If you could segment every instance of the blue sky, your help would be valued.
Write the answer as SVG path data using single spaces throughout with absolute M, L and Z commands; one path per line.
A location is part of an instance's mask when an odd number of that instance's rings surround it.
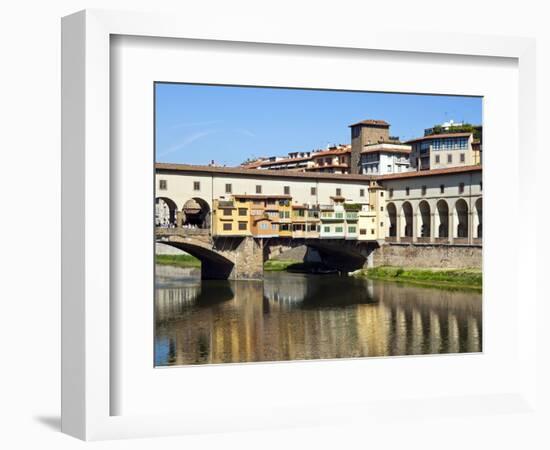
M 347 125 L 366 119 L 383 119 L 391 124 L 390 135 L 399 137 L 404 140 L 422 136 L 424 128 L 450 120 L 481 124 L 482 99 L 478 97 L 467 97 L 311 90 L 198 85 L 186 84 L 156 83 L 156 161 L 195 164 L 208 164 L 212 159 L 218 164 L 237 165 L 250 157 L 284 155 L 292 151 L 306 151 L 325 147 L 329 144 L 350 143 L 350 130 Z

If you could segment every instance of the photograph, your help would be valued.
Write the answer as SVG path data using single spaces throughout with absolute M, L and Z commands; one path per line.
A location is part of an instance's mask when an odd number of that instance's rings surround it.
M 155 252 L 154 365 L 158 367 L 376 357 L 483 353 L 482 281 L 483 225 L 482 202 L 483 96 L 269 87 L 156 82 L 154 86 L 154 198 L 142 199 L 151 202 Z

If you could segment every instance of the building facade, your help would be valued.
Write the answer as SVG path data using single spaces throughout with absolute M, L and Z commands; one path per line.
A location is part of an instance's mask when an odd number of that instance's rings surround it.
M 478 142 L 474 142 L 473 132 L 465 132 L 463 133 L 453 133 L 429 135 L 406 142 L 411 145 L 410 162 L 411 168 L 416 171 L 475 165 L 480 164 L 481 160 L 481 147 Z
M 482 167 L 476 165 L 372 176 L 254 170 L 168 164 L 156 164 L 156 213 L 155 222 L 157 226 L 209 228 L 214 236 L 238 236 L 337 239 L 374 241 L 398 244 L 424 244 L 480 245 L 482 241 Z
M 360 173 L 370 175 L 382 175 L 396 173 L 406 172 L 410 170 L 410 157 L 411 149 L 410 145 L 381 143 L 382 144 L 369 144 L 365 146 L 360 155 Z
M 404 174 L 383 176 L 378 180 L 387 194 L 385 213 L 379 218 L 385 222 L 385 238 L 388 242 L 411 243 L 429 243 L 475 245 L 481 244 L 483 235 L 482 194 L 482 171 L 479 165 L 459 168 L 438 169 L 417 173 L 411 172 Z

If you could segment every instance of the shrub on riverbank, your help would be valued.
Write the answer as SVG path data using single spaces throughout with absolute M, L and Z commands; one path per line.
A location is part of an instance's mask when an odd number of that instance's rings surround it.
M 168 255 L 165 254 L 161 255 L 157 255 L 155 260 L 156 264 L 164 265 L 168 265 L 180 267 L 191 268 L 197 267 L 197 268 L 201 267 L 201 263 L 199 259 L 187 254 L 182 254 Z
M 467 288 L 481 290 L 482 286 L 482 272 L 478 269 L 417 269 L 400 267 L 382 266 L 361 271 L 358 275 L 373 279 L 406 282 L 440 287 L 461 288 Z
M 264 270 L 267 271 L 284 271 L 286 270 L 291 266 L 300 262 L 301 261 L 291 260 L 269 260 L 264 263 Z

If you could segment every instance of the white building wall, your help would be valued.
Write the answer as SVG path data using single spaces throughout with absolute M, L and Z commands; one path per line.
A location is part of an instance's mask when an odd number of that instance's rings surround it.
M 349 202 L 367 202 L 369 181 L 366 177 L 364 181 L 333 180 L 290 178 L 276 178 L 222 174 L 206 174 L 186 172 L 179 173 L 173 172 L 162 172 L 156 174 L 156 197 L 169 197 L 176 203 L 177 209 L 181 210 L 186 201 L 192 198 L 200 198 L 206 201 L 212 209 L 212 199 L 217 198 L 228 198 L 233 194 L 239 194 L 256 195 L 256 185 L 261 185 L 261 195 L 285 195 L 284 187 L 289 186 L 293 204 L 331 204 L 331 197 L 337 196 L 337 189 L 340 189 L 341 195 Z M 160 190 L 160 180 L 166 181 L 167 190 Z M 200 182 L 200 190 L 194 190 L 194 182 Z M 231 184 L 231 193 L 226 193 L 226 184 Z M 315 188 L 315 194 L 312 194 L 311 188 Z M 362 189 L 364 196 L 360 196 Z

